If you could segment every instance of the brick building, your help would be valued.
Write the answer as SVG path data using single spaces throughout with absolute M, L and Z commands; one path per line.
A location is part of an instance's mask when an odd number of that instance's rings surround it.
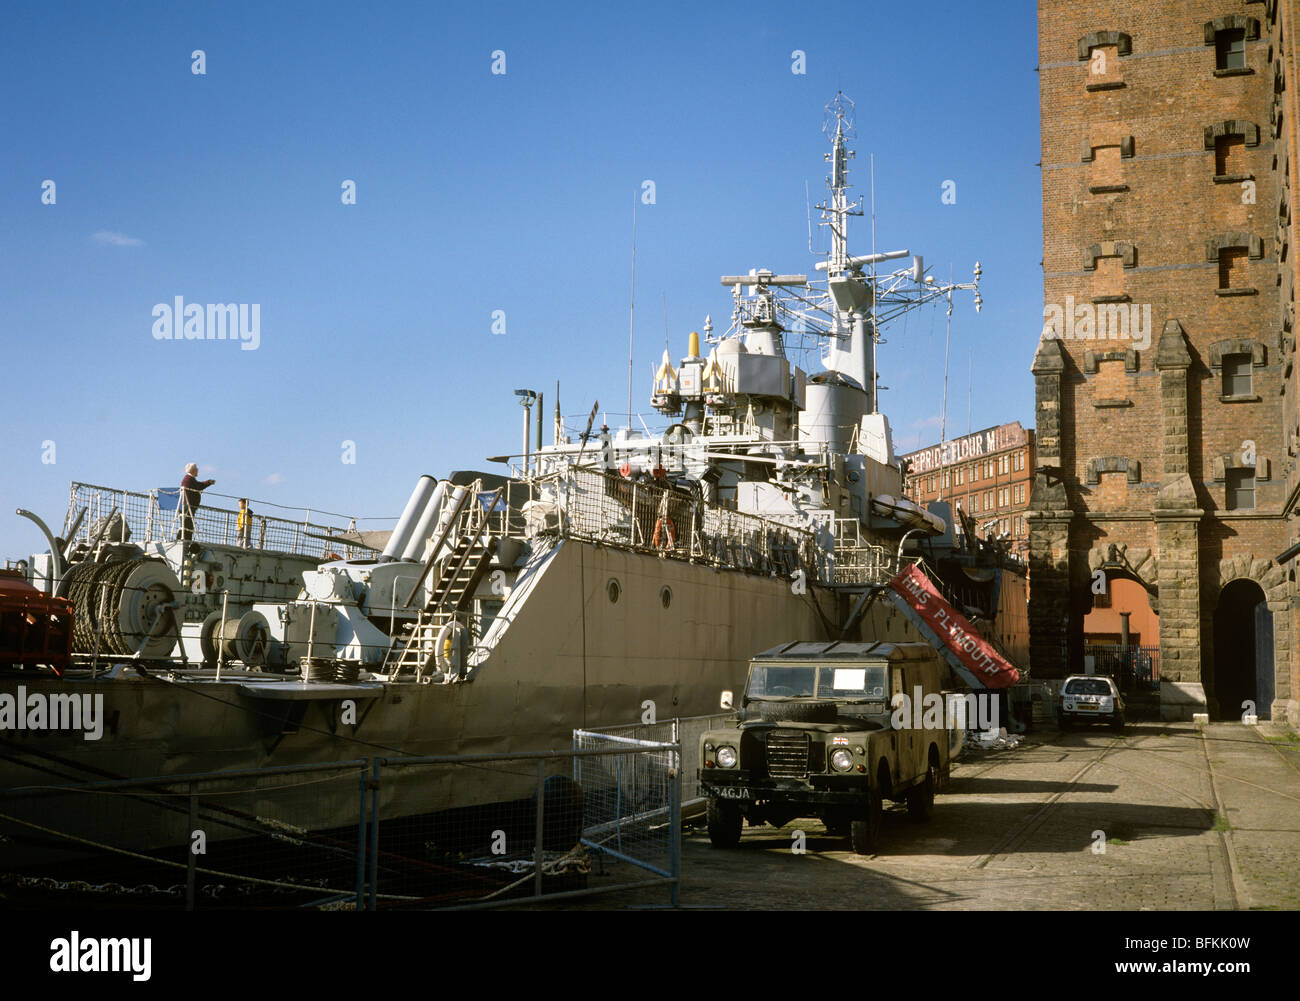
M 939 499 L 958 505 L 974 518 L 983 536 L 991 533 L 1010 538 L 1010 552 L 1025 559 L 1028 552 L 1028 527 L 1025 518 L 1035 465 L 1034 431 L 1023 428 L 1019 422 L 1011 422 L 901 456 L 909 464 L 904 488 L 909 498 L 922 504 Z
M 1299 719 L 1294 569 L 1297 439 L 1292 198 L 1297 170 L 1295 4 L 1267 0 L 1040 0 L 1038 9 L 1042 146 L 1044 330 L 1034 358 L 1039 462 L 1029 507 L 1031 664 L 1039 678 L 1081 670 L 1085 627 L 1109 633 L 1121 611 L 1145 623 L 1142 642 L 1158 644 L 1162 715 L 1182 719 L 1199 710 L 1234 719 L 1252 701 L 1262 717 Z M 1093 599 L 1098 581 L 1107 587 L 1103 600 Z

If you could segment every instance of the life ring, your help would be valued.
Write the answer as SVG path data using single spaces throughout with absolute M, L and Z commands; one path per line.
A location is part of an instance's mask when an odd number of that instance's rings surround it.
M 676 546 L 676 536 L 675 527 L 671 518 L 665 516 L 657 519 L 653 534 L 653 546 L 657 549 L 670 549 Z M 664 542 L 661 546 L 661 536 Z
M 449 620 L 440 630 L 435 641 L 435 663 L 448 677 L 459 676 L 464 666 L 459 650 L 459 640 L 465 628 L 462 624 L 454 620 Z M 450 646 L 450 656 L 446 651 Z

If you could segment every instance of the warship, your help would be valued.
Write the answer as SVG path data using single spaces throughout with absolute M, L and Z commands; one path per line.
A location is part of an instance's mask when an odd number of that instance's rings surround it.
M 597 426 L 595 405 L 581 430 L 560 419 L 558 398 L 547 444 L 542 396 L 519 390 L 525 418 L 522 451 L 497 458 L 508 469 L 420 476 L 393 531 L 385 538 L 326 517 L 284 518 L 205 505 L 189 513 L 177 490 L 133 491 L 74 482 L 60 532 L 20 509 L 45 531 L 50 549 L 17 562 L 0 577 L 0 686 L 14 704 L 103 706 L 94 740 L 85 727 L 41 732 L 0 719 L 0 789 L 97 779 L 235 770 L 391 755 L 502 753 L 568 747 L 573 731 L 636 721 L 716 712 L 720 691 L 742 687 L 751 655 L 792 639 L 914 641 L 926 638 L 896 604 L 875 599 L 923 541 L 936 572 L 946 559 L 962 583 L 961 607 L 991 636 L 1009 609 L 1023 622 L 1023 573 L 1001 562 L 988 573 L 971 571 L 972 544 L 943 504 L 925 510 L 903 497 L 903 476 L 878 399 L 876 352 L 882 326 L 903 313 L 971 291 L 978 311 L 980 266 L 969 284 L 940 283 L 909 250 L 850 254 L 847 223 L 864 209 L 848 197 L 854 107 L 841 94 L 827 107 L 828 195 L 817 207 L 830 238 L 813 275 L 756 269 L 720 278 L 731 297 L 730 324 L 717 334 L 708 317 L 677 360 L 665 350 L 650 391 L 661 429 Z M 470 806 L 520 794 L 491 782 L 386 787 L 386 808 L 406 813 Z M 15 847 L 35 842 L 22 817 L 5 814 L 0 831 Z M 356 805 L 320 803 L 323 827 Z M 58 819 L 46 814 L 41 829 L 59 830 Z

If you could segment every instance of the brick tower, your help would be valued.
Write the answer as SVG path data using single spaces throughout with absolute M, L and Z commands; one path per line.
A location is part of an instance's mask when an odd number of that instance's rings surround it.
M 1034 359 L 1038 462 L 1029 508 L 1031 665 L 1040 679 L 1082 671 L 1093 605 L 1127 602 L 1159 631 L 1143 640 L 1158 648 L 1161 716 L 1187 719 L 1195 711 L 1237 719 L 1248 702 L 1263 717 L 1299 719 L 1293 556 L 1297 445 L 1292 198 L 1296 160 L 1294 0 L 1039 0 L 1039 45 L 1042 142 L 1044 329 Z

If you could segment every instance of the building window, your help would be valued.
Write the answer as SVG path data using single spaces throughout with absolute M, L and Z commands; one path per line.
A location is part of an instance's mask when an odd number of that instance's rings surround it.
M 985 510 L 989 511 L 993 509 L 993 495 L 992 491 L 986 491 L 984 495 Z
M 1222 358 L 1222 391 L 1224 396 L 1253 396 L 1252 367 L 1252 357 L 1248 354 L 1228 354 Z
M 971 479 L 973 483 L 980 479 L 980 463 L 977 462 L 972 464 L 971 469 Z
M 1223 176 L 1243 174 L 1247 172 L 1245 164 L 1245 135 L 1223 135 L 1215 139 L 1216 176 Z
M 942 486 L 946 489 L 950 487 L 951 474 L 951 470 L 944 470 L 942 473 Z
M 1255 470 L 1251 468 L 1234 468 L 1226 471 L 1226 480 L 1225 497 L 1227 510 L 1250 510 L 1255 508 Z
M 1227 289 L 1246 286 L 1247 255 L 1247 249 L 1243 247 L 1225 248 L 1220 249 L 1218 256 L 1219 270 L 1219 289 Z
M 1245 30 L 1240 28 L 1219 31 L 1215 33 L 1216 59 L 1216 68 L 1220 70 L 1245 68 Z
M 980 499 L 978 494 L 973 494 L 970 500 L 971 509 L 972 513 L 978 513 L 980 509 L 979 501 Z
M 959 486 L 963 484 L 964 480 L 964 467 L 958 467 L 956 471 L 955 480 L 955 484 Z

